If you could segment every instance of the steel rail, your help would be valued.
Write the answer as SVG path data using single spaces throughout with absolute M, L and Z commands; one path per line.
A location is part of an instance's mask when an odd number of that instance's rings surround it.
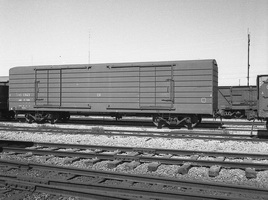
M 11 161 L 0 159 L 0 165 L 9 165 L 13 167 L 28 169 L 33 169 L 53 171 L 81 176 L 91 176 L 106 177 L 113 178 L 117 180 L 121 179 L 122 180 L 138 181 L 149 183 L 156 183 L 165 185 L 173 185 L 179 187 L 192 187 L 201 189 L 206 190 L 214 190 L 226 192 L 242 193 L 254 195 L 259 195 L 268 197 L 268 190 L 259 188 L 245 186 L 222 184 L 215 182 L 204 182 L 196 181 L 182 180 L 175 178 L 171 178 L 157 177 L 145 175 L 129 174 L 125 173 L 111 172 L 98 170 L 84 169 L 80 169 L 72 167 L 67 167 L 51 165 L 46 165 L 29 163 L 25 163 L 17 161 Z M 218 199 L 215 196 L 214 199 Z M 231 199 L 228 196 L 227 199 Z
M 57 148 L 53 150 L 56 150 L 62 148 L 68 149 L 69 148 L 78 149 L 82 150 L 87 149 L 110 151 L 112 151 L 120 153 L 120 151 L 127 152 L 149 153 L 154 154 L 159 154 L 180 155 L 186 155 L 190 156 L 192 155 L 209 156 L 213 156 L 217 157 L 222 156 L 229 157 L 242 158 L 251 157 L 249 158 L 263 159 L 267 159 L 268 161 L 268 154 L 252 153 L 229 152 L 225 152 L 203 151 L 194 150 L 172 149 L 162 149 L 156 148 L 134 147 L 118 146 L 96 145 L 90 145 L 62 143 L 54 143 L 32 142 L 22 141 L 4 140 L 0 140 L 0 147 L 7 150 L 12 147 L 8 146 L 9 144 L 13 145 L 14 144 L 19 146 L 23 148 L 24 147 L 29 147 L 33 146 L 37 148 L 44 148 L 48 147 Z M 89 152 L 85 154 L 90 154 L 95 155 L 99 153 L 92 151 L 94 152 Z M 26 149 L 29 151 L 34 151 L 34 149 Z M 2 144 L 6 144 L 7 146 L 6 146 Z
M 96 158 L 102 160 L 116 160 L 129 161 L 150 162 L 157 162 L 163 164 L 175 165 L 179 165 L 185 163 L 191 163 L 192 166 L 211 166 L 218 165 L 223 167 L 232 168 L 254 168 L 257 170 L 268 170 L 268 164 L 261 163 L 243 162 L 222 161 L 212 160 L 199 160 L 188 158 L 171 158 L 155 157 L 143 155 L 130 156 L 128 155 L 119 155 L 96 153 L 82 153 L 62 151 L 35 150 L 31 149 L 24 149 L 8 147 L 3 147 L 3 151 L 5 152 L 26 153 L 30 152 L 35 155 L 53 155 L 61 157 L 73 157 L 87 159 L 91 159 Z
M 99 149 L 111 151 L 122 151 L 129 152 L 148 153 L 161 154 L 182 155 L 195 155 L 210 156 L 214 156 L 219 157 L 217 156 L 237 157 L 248 157 L 264 159 L 268 159 L 268 154 L 249 153 L 231 152 L 224 152 L 204 151 L 188 150 L 168 149 L 149 148 L 139 147 L 130 147 L 120 146 L 90 145 L 69 144 L 57 143 L 48 143 L 34 142 L 34 145 L 38 146 L 54 147 L 61 148 L 67 148 L 88 149 Z
M 2 152 L 12 152 L 25 154 L 30 152 L 35 155 L 53 155 L 61 157 L 71 157 L 87 159 L 91 159 L 96 158 L 102 160 L 115 160 L 128 161 L 151 162 L 158 162 L 162 164 L 178 165 L 185 163 L 191 163 L 192 166 L 211 166 L 218 165 L 223 167 L 244 168 L 254 168 L 257 170 L 268 170 L 268 164 L 263 163 L 243 162 L 238 162 L 215 160 L 207 160 L 187 158 L 181 158 L 161 157 L 155 157 L 151 155 L 139 155 L 141 154 L 133 155 L 120 155 L 121 152 L 136 152 L 141 153 L 147 152 L 155 154 L 180 155 L 199 155 L 203 156 L 208 155 L 230 157 L 252 157 L 257 158 L 268 159 L 268 154 L 253 154 L 225 152 L 218 152 L 196 151 L 183 150 L 161 149 L 142 148 L 122 147 L 98 146 L 94 145 L 69 145 L 46 143 L 35 143 L 38 145 L 54 147 L 61 148 L 74 148 L 83 149 L 90 148 L 88 149 L 108 150 L 114 152 L 106 153 L 102 152 L 104 151 L 96 152 L 86 152 L 88 153 L 65 151 L 46 150 L 38 149 L 28 149 L 12 147 L 2 147 Z
M 68 121 L 71 122 L 90 122 L 88 121 L 101 122 L 103 123 L 108 122 L 106 123 L 112 122 L 119 123 L 117 124 L 124 123 L 136 123 L 134 124 L 141 123 L 151 125 L 152 123 L 151 119 L 149 117 L 147 121 L 146 120 L 136 119 L 128 119 L 124 118 L 120 120 L 116 121 L 113 118 L 109 119 L 90 119 L 76 118 L 72 118 Z M 223 119 L 222 122 L 223 124 L 234 125 L 252 125 L 252 122 L 245 119 L 245 121 L 227 121 Z M 221 124 L 221 122 L 218 118 L 218 122 L 217 120 L 207 120 L 204 118 L 201 123 L 200 125 L 215 124 Z M 264 125 L 265 123 L 266 122 L 257 121 L 253 123 L 255 124 L 253 125 Z
M 117 130 L 106 128 L 102 130 L 109 132 L 117 132 L 122 133 L 120 132 L 142 133 L 161 134 L 191 134 L 210 135 L 220 136 L 223 135 L 223 136 L 227 135 L 229 136 L 233 134 L 220 134 L 224 131 L 248 131 L 250 132 L 252 130 L 238 129 L 233 128 L 231 129 L 219 129 L 213 130 L 213 133 L 207 132 L 203 130 L 202 131 L 192 130 L 181 129 L 173 131 L 168 132 L 158 131 L 150 131 L 130 130 Z M 41 127 L 36 127 L 12 126 L 14 127 L 8 126 L 1 126 L 0 124 L 0 130 L 4 130 L 15 131 L 25 131 L 26 128 L 26 130 L 31 132 L 35 131 L 46 132 L 50 131 L 61 132 L 59 131 L 66 132 L 64 131 L 70 132 L 74 132 L 78 134 L 92 133 L 93 132 L 88 129 L 81 129 L 69 128 Z M 237 136 L 241 136 L 241 137 L 245 136 L 249 136 L 249 134 L 236 134 Z M 256 132 L 260 129 L 253 129 L 253 132 Z
M 222 123 L 227 125 L 249 125 L 247 126 L 251 125 L 250 126 L 252 125 L 252 121 L 227 121 L 223 120 Z M 214 124 L 221 123 L 220 121 L 214 121 L 202 120 L 202 124 Z M 258 122 L 254 122 L 254 125 L 265 125 L 265 122 L 264 122 L 256 121 Z
M 53 185 L 44 184 L 33 182 L 28 181 L 16 180 L 16 178 L 11 178 L 7 176 L 3 177 L 1 181 L 5 181 L 5 186 L 9 189 L 17 189 L 30 191 L 35 192 L 42 192 L 46 193 L 59 194 L 65 196 L 76 196 L 86 198 L 93 198 L 99 200 L 125 200 L 126 198 L 121 197 L 117 195 L 115 194 L 117 193 L 111 194 L 109 194 L 104 190 L 108 188 L 103 187 L 103 191 L 90 188 L 86 190 L 80 190 L 76 188 L 68 188 L 63 186 L 59 186 L 55 184 Z
M 221 140 L 244 141 L 255 141 L 253 142 L 259 141 L 264 142 L 268 141 L 268 134 L 267 132 L 267 137 L 265 139 L 265 134 L 261 134 L 259 135 L 263 138 L 258 138 L 258 133 L 257 135 L 245 134 L 229 134 L 223 133 L 225 134 L 217 133 L 212 133 L 197 131 L 184 131 L 186 130 L 178 131 L 165 132 L 145 131 L 138 131 L 122 130 L 118 130 L 104 129 L 105 132 L 96 132 L 87 130 L 71 129 L 54 129 L 46 128 L 42 130 L 41 130 L 37 128 L 12 128 L 8 130 L 11 131 L 17 131 L 40 132 L 49 132 L 62 133 L 83 134 L 100 135 L 119 136 L 152 137 L 167 138 L 186 139 L 215 140 Z M 1 130 L 7 130 L 5 129 L 0 129 Z
M 224 200 L 231 199 L 223 196 L 216 196 L 185 192 L 176 192 L 161 190 L 143 189 L 145 188 L 124 187 L 107 185 L 93 184 L 87 183 L 85 184 L 81 183 L 77 183 L 69 181 L 51 180 L 47 181 L 47 184 L 35 183 L 39 180 L 35 178 L 34 182 L 25 181 L 21 180 L 14 180 L 14 178 L 4 177 L 7 186 L 17 188 L 19 184 L 23 187 L 33 187 L 36 191 L 41 192 L 55 193 L 73 196 L 77 196 L 87 198 L 102 199 L 104 200 L 109 199 L 113 200 L 128 199 L 136 199 L 151 198 L 172 199 L 203 200 Z M 242 200 L 242 198 L 230 198 L 236 200 Z M 42 182 L 41 178 L 38 182 Z

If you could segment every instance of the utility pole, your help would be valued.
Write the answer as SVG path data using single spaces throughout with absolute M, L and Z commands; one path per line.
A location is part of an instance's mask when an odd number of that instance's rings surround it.
M 89 31 L 89 45 L 88 49 L 89 47 L 88 52 L 88 64 L 90 64 L 90 29 Z
M 249 71 L 250 67 L 249 60 L 250 46 L 250 33 L 248 28 L 248 64 L 247 68 L 248 66 L 247 77 L 247 86 L 249 86 Z

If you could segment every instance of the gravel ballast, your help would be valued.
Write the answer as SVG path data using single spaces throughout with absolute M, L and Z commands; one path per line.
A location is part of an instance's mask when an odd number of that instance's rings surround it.
M 267 142 L 251 142 L 229 141 L 206 140 L 178 139 L 159 138 L 139 137 L 113 136 L 98 136 L 82 134 L 71 134 L 66 133 L 54 134 L 47 132 L 37 133 L 16 131 L 0 131 L 0 139 L 29 141 L 40 142 L 65 143 L 79 144 L 102 145 L 115 146 L 138 147 L 154 148 L 175 149 L 192 150 L 230 152 L 257 153 L 268 153 L 268 146 Z M 212 181 L 230 184 L 243 185 L 268 189 L 268 171 L 258 171 L 256 178 L 251 179 L 247 179 L 245 175 L 245 171 L 241 169 L 230 169 L 222 168 L 218 176 L 209 178 L 208 173 L 209 168 L 203 167 L 192 167 L 187 174 L 183 175 L 177 173 L 179 166 L 173 165 L 160 165 L 155 172 L 148 172 L 148 163 L 143 163 L 132 170 L 127 170 L 125 162 L 112 169 L 107 168 L 107 161 L 98 162 L 92 166 L 85 165 L 83 160 L 80 160 L 73 163 L 69 164 L 71 166 L 101 170 L 105 170 L 116 171 L 139 174 L 150 174 L 154 176 L 160 176 L 175 177 L 187 180 Z M 71 128 L 92 129 L 94 126 L 49 125 L 48 123 L 47 127 Z M 45 162 L 48 164 L 66 165 L 63 159 L 50 158 Z M 38 162 L 39 159 L 36 155 L 28 158 L 30 162 Z M 159 131 L 155 128 L 135 128 L 135 130 L 142 130 Z M 12 155 L 8 155 L 2 154 L 1 158 L 17 159 Z M 14 124 L 18 126 L 41 126 L 36 124 Z M 103 128 L 114 129 L 119 129 L 121 128 L 110 126 L 103 126 Z M 171 131 L 168 129 L 162 129 L 161 131 Z M 44 162 L 44 159 L 40 158 L 40 162 Z M 5 123 L 9 126 L 12 126 L 12 124 Z M 133 127 L 128 129 L 133 130 Z M 121 129 L 126 129 L 125 127 Z

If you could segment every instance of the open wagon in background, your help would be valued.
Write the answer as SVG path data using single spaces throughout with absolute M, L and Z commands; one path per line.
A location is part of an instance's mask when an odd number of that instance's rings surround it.
M 257 86 L 218 86 L 218 110 L 213 117 L 227 118 L 231 119 L 232 118 L 246 118 L 249 120 L 262 120 L 266 121 L 266 127 L 268 131 L 268 75 L 257 75 Z
M 257 78 L 257 91 L 258 89 L 257 96 L 257 118 L 266 121 L 266 128 L 268 131 L 268 74 L 266 75 L 258 75 Z
M 10 109 L 18 113 L 24 113 L 28 122 L 35 122 L 49 121 L 54 124 L 57 120 L 68 120 L 71 115 L 104 115 L 116 117 L 118 119 L 124 116 L 143 116 L 152 117 L 155 124 L 160 128 L 164 125 L 186 125 L 190 128 L 201 122 L 202 116 L 208 115 L 212 116 L 218 107 L 218 101 L 217 97 L 218 89 L 218 68 L 215 60 L 191 60 L 186 61 L 145 62 L 129 63 L 84 64 L 74 65 L 13 67 L 10 71 Z
M 219 86 L 218 89 L 218 104 L 219 112 L 221 113 L 221 117 L 229 119 L 236 118 L 244 118 L 251 119 L 253 118 L 257 110 L 257 87 L 255 86 Z

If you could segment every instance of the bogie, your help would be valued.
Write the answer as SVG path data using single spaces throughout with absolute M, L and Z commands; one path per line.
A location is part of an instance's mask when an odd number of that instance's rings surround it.
M 153 116 L 153 122 L 158 129 L 162 128 L 164 126 L 171 126 L 176 127 L 185 126 L 186 128 L 191 129 L 201 123 L 202 120 L 202 116 L 200 115 L 194 114 L 196 115 L 188 115 L 170 116 L 166 117 L 163 115 L 161 116 L 157 115 Z
M 60 120 L 65 122 L 69 120 L 70 118 L 70 114 L 67 112 L 36 112 L 30 113 L 30 112 L 25 114 L 25 118 L 26 122 L 31 123 L 35 122 L 38 123 L 44 123 L 48 122 L 52 124 L 54 124 Z

